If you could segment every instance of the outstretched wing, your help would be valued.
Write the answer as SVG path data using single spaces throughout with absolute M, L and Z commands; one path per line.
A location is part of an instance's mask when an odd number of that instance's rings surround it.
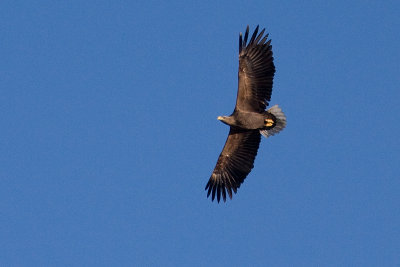
M 226 201 L 226 191 L 231 199 L 232 197 L 232 189 L 235 194 L 242 183 L 253 167 L 253 164 L 260 144 L 261 136 L 258 130 L 244 130 L 232 127 L 231 126 L 229 134 L 222 152 L 219 157 L 215 168 L 204 190 L 208 189 L 207 198 L 211 193 L 213 201 L 216 195 L 218 203 L 220 200 L 222 194 L 223 201 Z
M 268 35 L 263 36 L 265 29 L 263 29 L 257 36 L 259 25 L 255 30 L 248 44 L 247 41 L 249 34 L 249 25 L 247 27 L 243 41 L 241 32 L 239 38 L 239 60 L 238 83 L 238 91 L 236 105 L 235 109 L 260 113 L 264 111 L 270 100 L 272 91 L 273 79 L 275 71 L 275 67 L 273 61 L 273 55 L 272 51 L 271 40 L 267 41 Z

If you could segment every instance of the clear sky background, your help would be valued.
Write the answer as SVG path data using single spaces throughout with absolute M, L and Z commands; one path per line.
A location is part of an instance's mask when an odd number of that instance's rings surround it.
M 271 266 L 400 266 L 400 105 L 400 1 L 228 1 L 116 1 L 3 1 L 0 5 L 0 265 L 5 266 Z M 238 35 L 248 23 L 252 30 L 258 23 L 270 33 L 277 69 L 271 103 L 280 105 L 287 116 L 288 126 L 281 134 L 262 141 L 253 170 L 232 200 L 218 204 L 207 199 L 204 189 L 227 137 L 228 127 L 215 119 L 219 115 L 229 115 L 234 108 L 237 86 L 238 52 Z

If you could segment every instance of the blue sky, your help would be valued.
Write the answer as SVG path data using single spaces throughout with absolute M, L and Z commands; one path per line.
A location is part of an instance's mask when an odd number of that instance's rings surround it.
M 145 1 L 118 1 L 3 1 L 0 6 L 1 55 L 0 66 L 0 163 L 0 265 L 5 266 L 303 266 L 400 266 L 400 143 L 399 139 L 400 59 L 400 5 L 398 1 L 234 1 L 227 2 L 209 1 Z M 234 107 L 237 87 L 238 35 L 249 24 L 252 30 L 258 23 L 270 33 L 277 69 L 271 103 L 280 105 L 287 116 L 288 126 L 281 134 L 262 141 L 253 170 L 232 200 L 218 204 L 207 199 L 204 187 L 210 176 L 228 134 L 228 127 L 215 119 L 219 115 L 229 115 Z

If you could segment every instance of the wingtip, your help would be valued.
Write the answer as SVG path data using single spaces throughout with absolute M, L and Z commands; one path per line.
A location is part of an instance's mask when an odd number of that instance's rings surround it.
M 239 38 L 239 54 L 242 50 L 242 42 L 243 44 L 242 38 L 242 34 L 240 31 Z
M 245 34 L 243 44 L 246 46 L 249 33 L 249 25 L 247 25 Z
M 211 195 L 211 199 L 212 203 L 215 199 L 218 203 L 227 201 L 227 195 L 231 200 L 233 197 L 233 193 L 237 194 L 237 188 L 239 187 L 231 184 L 226 184 L 222 182 L 221 183 L 211 178 L 210 179 L 205 187 L 205 189 L 207 192 L 207 197 L 208 199 Z
M 253 44 L 253 43 L 256 38 L 259 28 L 258 24 L 254 31 L 250 40 L 249 45 Z
M 266 29 L 264 27 L 260 32 L 260 26 L 258 25 L 256 26 L 254 31 L 251 36 L 249 35 L 250 29 L 249 25 L 247 25 L 246 28 L 244 35 L 240 31 L 239 38 L 239 53 L 241 52 L 251 45 L 257 45 L 259 44 L 269 46 L 270 44 L 271 39 L 268 40 L 269 34 L 270 33 L 265 33 Z

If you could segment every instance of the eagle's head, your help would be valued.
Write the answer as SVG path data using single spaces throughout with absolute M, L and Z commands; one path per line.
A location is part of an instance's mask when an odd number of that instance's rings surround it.
M 235 119 L 231 116 L 218 116 L 217 119 L 222 122 L 228 125 L 234 125 L 235 123 Z

